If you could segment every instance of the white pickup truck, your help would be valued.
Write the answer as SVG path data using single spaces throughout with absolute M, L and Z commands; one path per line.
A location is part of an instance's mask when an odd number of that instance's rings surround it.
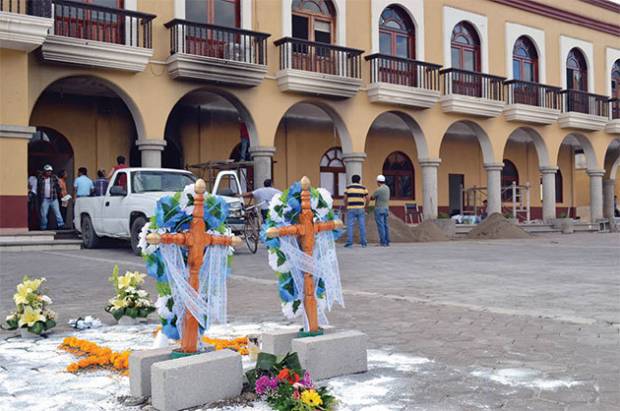
M 96 248 L 101 237 L 109 237 L 130 240 L 133 251 L 139 255 L 138 242 L 138 236 L 142 228 L 153 213 L 157 200 L 163 196 L 172 194 L 183 190 L 186 185 L 194 183 L 196 178 L 191 172 L 183 170 L 154 168 L 124 168 L 116 171 L 110 180 L 109 185 L 104 196 L 81 197 L 76 200 L 74 214 L 74 225 L 81 234 L 84 248 Z M 212 191 L 217 194 L 222 195 L 229 205 L 231 216 L 235 216 L 242 206 L 241 187 L 237 175 L 233 172 L 224 171 L 218 174 Z

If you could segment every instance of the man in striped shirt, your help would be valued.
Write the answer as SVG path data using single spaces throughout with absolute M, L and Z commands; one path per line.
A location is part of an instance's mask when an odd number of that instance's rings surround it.
M 367 243 L 366 238 L 365 217 L 366 209 L 368 202 L 368 191 L 366 187 L 360 184 L 361 178 L 359 175 L 352 175 L 352 184 L 347 187 L 344 194 L 345 196 L 345 205 L 347 212 L 347 216 L 346 220 L 347 226 L 347 241 L 344 247 L 351 247 L 353 243 L 353 232 L 355 221 L 359 224 L 360 241 L 361 247 L 366 247 Z

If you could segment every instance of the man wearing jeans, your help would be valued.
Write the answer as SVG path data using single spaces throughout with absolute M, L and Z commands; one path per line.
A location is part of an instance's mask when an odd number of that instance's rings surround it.
M 361 178 L 359 175 L 352 175 L 352 184 L 347 187 L 344 194 L 345 196 L 345 205 L 347 212 L 347 216 L 346 220 L 347 226 L 347 241 L 344 247 L 351 247 L 353 243 L 353 229 L 356 220 L 359 226 L 360 241 L 361 247 L 366 247 L 367 244 L 366 237 L 365 218 L 366 208 L 368 201 L 368 191 L 365 186 L 360 184 Z
M 38 179 L 37 189 L 40 205 L 41 218 L 40 225 L 41 230 L 47 230 L 48 220 L 47 216 L 50 206 L 54 212 L 57 224 L 57 229 L 64 229 L 64 222 L 60 211 L 59 202 L 59 198 L 61 191 L 58 179 L 52 172 L 53 170 L 52 166 L 48 164 L 43 167 L 44 173 Z
M 390 189 L 385 183 L 385 176 L 381 175 L 377 175 L 377 183 L 378 187 L 371 197 L 372 200 L 375 200 L 375 219 L 377 226 L 380 242 L 380 246 L 389 246 L 390 241 L 388 221 L 389 211 Z

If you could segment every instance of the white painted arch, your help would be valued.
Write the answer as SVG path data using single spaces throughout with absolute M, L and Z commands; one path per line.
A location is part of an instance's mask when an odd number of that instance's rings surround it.
M 467 120 L 457 120 L 450 125 L 443 134 L 441 144 L 442 146 L 449 134 L 465 134 L 470 135 L 476 138 L 481 148 L 484 164 L 494 164 L 498 163 L 494 154 L 493 146 L 487 133 L 480 125 L 473 121 Z
M 512 59 L 514 45 L 517 39 L 523 36 L 528 37 L 534 45 L 538 54 L 538 74 L 539 82 L 546 85 L 546 61 L 545 38 L 545 33 L 543 30 L 519 24 L 507 22 L 505 28 L 506 71 L 506 76 L 509 80 L 514 78 Z
M 347 47 L 346 38 L 346 0 L 331 0 L 336 12 L 336 39 L 335 44 L 340 46 Z M 281 0 L 282 22 L 282 33 L 283 37 L 292 37 L 292 0 Z
M 488 22 L 486 16 L 463 10 L 446 6 L 443 6 L 443 64 L 444 68 L 452 67 L 451 60 L 451 40 L 453 29 L 459 22 L 464 21 L 468 22 L 475 28 L 480 39 L 481 59 L 481 69 L 482 73 L 488 73 L 489 68 L 488 63 Z
M 416 60 L 425 61 L 424 40 L 425 33 L 424 22 L 424 0 L 372 0 L 371 9 L 371 53 L 379 53 L 380 48 L 379 41 L 379 22 L 381 14 L 386 7 L 393 5 L 401 7 L 410 17 L 415 27 L 415 40 Z
M 424 160 L 429 158 L 430 156 L 427 142 L 423 132 L 420 126 L 415 119 L 405 112 L 397 110 L 389 110 L 382 113 L 375 117 L 372 123 L 371 123 L 367 132 L 366 145 L 368 144 L 368 134 L 379 118 L 387 114 L 392 114 L 401 119 L 411 134 L 415 144 L 419 160 Z
M 549 151 L 543 138 L 535 129 L 528 127 L 519 127 L 511 132 L 504 146 L 504 153 L 508 143 L 511 139 L 516 140 L 523 140 L 523 139 L 531 141 L 534 145 L 539 163 L 539 168 L 555 166 L 555 164 L 550 163 Z
M 567 58 L 570 51 L 574 48 L 578 48 L 583 54 L 586 61 L 588 73 L 588 93 L 595 93 L 594 72 L 595 71 L 594 64 L 594 56 L 592 43 L 582 40 L 562 35 L 560 38 L 560 48 L 561 78 L 561 88 L 567 88 L 566 68 Z

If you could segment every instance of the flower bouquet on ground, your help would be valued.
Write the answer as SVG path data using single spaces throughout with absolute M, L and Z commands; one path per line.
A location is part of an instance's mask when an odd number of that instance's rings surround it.
M 26 275 L 17 287 L 17 292 L 13 297 L 16 307 L 16 311 L 6 317 L 6 326 L 2 327 L 9 330 L 21 329 L 22 336 L 27 336 L 26 332 L 36 335 L 41 335 L 55 326 L 56 314 L 51 310 L 47 308 L 53 301 L 41 292 L 40 288 L 45 278 L 34 279 L 30 280 Z
M 297 353 L 290 353 L 281 357 L 266 353 L 260 353 L 257 360 L 256 367 L 246 373 L 250 387 L 256 394 L 267 402 L 276 411 L 299 411 L 334 410 L 337 402 L 334 396 L 329 393 L 326 387 L 316 387 L 312 381 L 309 373 L 301 368 Z
M 139 288 L 144 282 L 146 275 L 138 272 L 126 272 L 125 275 L 119 276 L 118 271 L 118 266 L 115 266 L 110 281 L 114 287 L 116 292 L 116 296 L 109 300 L 109 305 L 104 309 L 111 314 L 120 323 L 122 318 L 126 317 L 130 318 L 134 321 L 139 318 L 146 318 L 151 312 L 155 311 L 155 307 L 149 299 L 149 295 L 146 291 Z

